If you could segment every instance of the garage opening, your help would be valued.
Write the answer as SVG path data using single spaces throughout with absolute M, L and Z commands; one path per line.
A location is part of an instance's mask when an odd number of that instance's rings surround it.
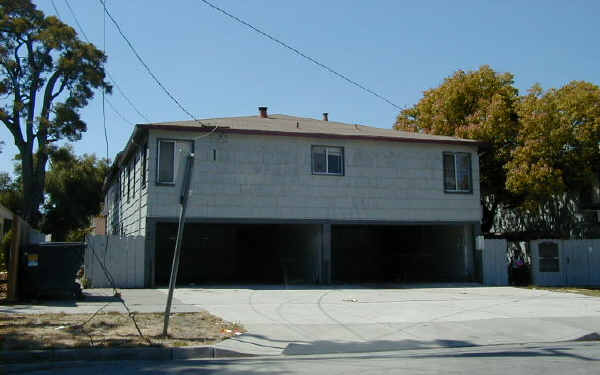
M 334 281 L 347 283 L 364 282 L 392 282 L 396 283 L 417 282 L 465 282 L 469 277 L 467 269 L 463 225 L 417 226 L 341 225 L 332 225 L 332 277 Z
M 321 227 L 317 225 L 267 224 L 217 224 L 189 223 L 185 225 L 178 281 L 181 285 L 209 283 L 253 283 L 274 284 L 317 283 L 321 242 Z M 155 280 L 156 285 L 168 285 L 172 262 L 177 230 L 177 223 L 158 223 L 156 237 Z

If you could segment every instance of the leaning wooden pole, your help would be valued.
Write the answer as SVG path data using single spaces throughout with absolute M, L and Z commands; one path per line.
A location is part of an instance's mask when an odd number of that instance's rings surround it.
M 190 153 L 186 161 L 186 165 L 184 175 L 180 200 L 180 214 L 176 241 L 171 273 L 170 277 L 168 297 L 164 316 L 163 337 L 167 337 L 168 333 L 168 327 L 173 295 L 177 278 L 180 259 L 182 241 L 187 203 L 189 195 L 190 183 L 194 158 L 194 154 Z
M 7 299 L 10 301 L 16 301 L 18 296 L 18 284 L 19 276 L 18 276 L 20 256 L 20 251 L 22 238 L 21 235 L 23 230 L 21 218 L 15 214 L 13 214 L 12 227 L 12 240 L 10 248 L 9 262 L 7 267 L 8 271 Z

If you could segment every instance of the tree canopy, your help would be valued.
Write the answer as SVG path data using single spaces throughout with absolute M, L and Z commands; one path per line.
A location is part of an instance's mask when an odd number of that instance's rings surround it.
M 551 199 L 553 195 L 569 192 L 578 192 L 596 182 L 600 166 L 599 153 L 600 137 L 600 87 L 587 82 L 573 81 L 559 89 L 551 89 L 545 92 L 536 84 L 520 102 L 518 111 L 521 126 L 516 147 L 512 150 L 512 158 L 504 165 L 507 172 L 507 188 L 525 196 L 528 205 Z
M 422 99 L 412 107 L 405 109 L 398 115 L 394 129 L 483 140 L 489 146 L 480 153 L 481 194 L 484 213 L 482 229 L 488 232 L 496 222 L 511 223 L 513 230 L 537 230 L 552 231 L 565 235 L 573 229 L 579 194 L 597 183 L 600 170 L 600 88 L 588 82 L 573 81 L 558 89 L 543 90 L 539 85 L 534 85 L 525 96 L 520 96 L 514 85 L 514 76 L 509 73 L 498 73 L 486 65 L 474 71 L 459 71 L 444 80 L 438 87 L 425 91 Z
M 70 146 L 64 146 L 53 152 L 50 159 L 50 168 L 47 175 L 46 188 L 48 198 L 44 206 L 45 215 L 42 224 L 42 232 L 51 233 L 54 241 L 64 241 L 71 232 L 88 227 L 90 223 L 90 217 L 99 214 L 104 197 L 102 189 L 104 178 L 108 169 L 108 163 L 106 159 L 99 160 L 93 155 L 85 154 L 79 157 L 74 155 Z
M 88 126 L 80 117 L 79 112 L 93 98 L 95 89 L 103 89 L 110 93 L 111 87 L 105 80 L 104 65 L 106 61 L 106 55 L 92 44 L 80 41 L 74 29 L 52 16 L 46 17 L 30 0 L 0 0 L 0 120 L 12 134 L 14 143 L 18 149 L 22 175 L 22 190 L 23 196 L 21 214 L 30 223 L 34 221 L 39 207 L 43 201 L 46 164 L 56 142 L 65 138 L 72 141 L 78 140 Z
M 503 167 L 510 158 L 511 151 L 516 143 L 519 127 L 516 105 L 519 99 L 517 90 L 514 86 L 514 76 L 509 73 L 499 74 L 486 65 L 477 70 L 467 72 L 460 70 L 444 80 L 439 87 L 425 91 L 422 99 L 414 106 L 401 111 L 393 128 L 401 130 L 482 140 L 488 143 L 489 149 L 480 156 L 480 175 L 484 212 L 483 230 L 487 230 L 491 227 L 494 214 L 500 202 L 506 202 L 514 199 L 513 194 L 506 189 L 506 173 Z

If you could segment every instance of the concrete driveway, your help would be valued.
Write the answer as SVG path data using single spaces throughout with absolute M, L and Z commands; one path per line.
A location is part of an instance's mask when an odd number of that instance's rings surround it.
M 297 354 L 365 352 L 404 349 L 519 343 L 550 342 L 576 339 L 600 331 L 600 298 L 564 293 L 506 287 L 457 286 L 447 285 L 382 288 L 371 288 L 367 286 L 342 286 L 333 288 L 264 286 L 195 288 L 189 287 L 176 290 L 173 311 L 196 311 L 204 309 L 227 320 L 241 322 L 248 330 L 247 334 L 219 343 L 220 347 L 247 353 L 292 355 Z M 87 291 L 89 297 L 78 303 L 60 302 L 31 306 L 0 306 L 0 312 L 93 312 L 103 305 L 105 311 L 123 311 L 122 306 L 110 297 L 111 290 L 94 289 Z M 133 311 L 161 311 L 165 306 L 167 289 L 122 290 L 123 297 Z
M 220 343 L 222 347 L 248 353 L 267 354 L 298 354 L 367 352 L 409 348 L 463 346 L 513 343 L 552 342 L 577 339 L 594 332 L 600 332 L 600 298 L 571 294 L 506 287 L 450 286 L 437 287 L 389 288 L 347 287 L 316 289 L 269 287 L 251 288 L 189 288 L 176 290 L 176 298 L 185 304 L 203 308 L 227 320 L 241 322 L 248 330 L 248 334 Z

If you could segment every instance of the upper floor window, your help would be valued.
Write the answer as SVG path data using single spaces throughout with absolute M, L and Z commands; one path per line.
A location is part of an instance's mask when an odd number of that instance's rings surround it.
M 158 140 L 158 164 L 157 183 L 172 184 L 174 183 L 175 155 L 175 141 L 169 140 Z
M 136 184 L 136 171 L 137 159 L 137 155 L 132 159 L 132 163 L 131 168 L 133 176 L 132 177 L 132 197 L 135 198 Z
M 130 199 L 131 183 L 131 168 L 129 165 L 127 168 L 127 201 L 128 203 Z
M 470 153 L 458 152 L 444 152 L 443 157 L 444 179 L 444 190 L 448 192 L 472 193 L 471 157 Z
M 316 146 L 312 146 L 312 170 L 313 174 L 344 175 L 344 151 L 342 147 Z
M 147 145 L 146 143 L 143 147 L 142 151 L 141 176 L 141 186 L 143 189 L 146 185 L 146 178 L 147 158 Z

